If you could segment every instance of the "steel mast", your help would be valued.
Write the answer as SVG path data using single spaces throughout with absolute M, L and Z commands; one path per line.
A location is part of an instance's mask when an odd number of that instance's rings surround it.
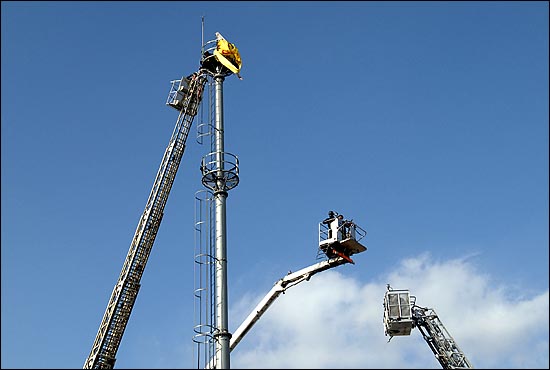
M 212 202 L 214 218 L 213 229 L 213 258 L 208 258 L 212 273 L 209 278 L 213 280 L 213 287 L 210 283 L 207 288 L 212 288 L 212 322 L 206 323 L 199 323 L 197 327 L 199 336 L 204 335 L 212 337 L 214 367 L 218 369 L 230 369 L 230 335 L 228 327 L 227 254 L 226 219 L 226 201 L 229 191 L 238 185 L 238 157 L 225 152 L 224 139 L 223 84 L 226 76 L 239 73 L 241 62 L 237 48 L 232 44 L 226 41 L 220 33 L 216 32 L 216 40 L 210 41 L 203 45 L 203 54 L 202 65 L 209 74 L 214 91 L 214 99 L 210 114 L 214 114 L 211 120 L 211 152 L 201 159 L 202 184 L 209 190 L 211 195 L 208 201 Z M 196 296 L 202 296 L 203 287 L 199 287 L 195 292 L 202 292 Z M 201 332 L 204 327 L 211 328 L 209 333 Z M 215 42 L 214 48 L 207 46 Z M 195 259 L 203 260 L 203 256 Z
M 216 331 L 215 336 L 219 345 L 219 351 L 216 351 L 217 362 L 217 368 L 224 369 L 230 369 L 229 340 L 231 336 L 228 330 L 228 315 L 227 268 L 226 224 L 226 207 L 227 189 L 223 180 L 224 162 L 223 92 L 223 87 L 224 75 L 218 74 L 214 77 L 215 85 L 215 142 L 216 158 L 219 171 L 214 194 L 214 208 L 216 224 L 215 230 L 216 272 L 216 295 L 215 299 L 216 305 Z

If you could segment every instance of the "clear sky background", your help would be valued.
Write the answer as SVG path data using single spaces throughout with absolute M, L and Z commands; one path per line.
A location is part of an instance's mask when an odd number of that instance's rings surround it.
M 1 368 L 81 368 L 91 348 L 177 118 L 177 112 L 165 104 L 171 81 L 198 69 L 201 43 L 201 16 L 205 16 L 205 39 L 213 39 L 217 30 L 241 50 L 243 81 L 230 75 L 224 83 L 225 150 L 240 157 L 240 183 L 227 198 L 229 327 L 232 333 L 280 277 L 316 262 L 318 224 L 332 209 L 355 221 L 369 233 L 363 241 L 369 250 L 353 257 L 356 263 L 323 272 L 281 296 L 231 354 L 232 368 L 441 368 L 418 330 L 387 343 L 382 322 L 385 285 L 411 290 L 419 305 L 432 307 L 476 368 L 549 368 L 549 209 L 548 2 L 1 2 L 1 12 Z M 200 160 L 210 149 L 195 142 L 195 121 L 117 358 L 118 368 L 193 368 L 193 308 L 194 194 L 201 189 Z

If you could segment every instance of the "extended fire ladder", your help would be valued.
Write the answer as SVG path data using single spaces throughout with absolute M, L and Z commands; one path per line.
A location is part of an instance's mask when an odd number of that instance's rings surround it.
M 474 368 L 460 349 L 452 337 L 448 332 L 433 309 L 429 308 L 423 308 L 415 305 L 413 308 L 413 318 L 424 339 L 429 346 L 439 362 L 444 369 L 469 369 Z
M 198 110 L 207 77 L 200 71 L 180 80 L 172 81 L 172 88 L 169 94 L 167 104 L 178 110 L 179 115 L 172 135 L 163 157 L 144 211 L 140 219 L 128 253 L 118 280 L 113 291 L 90 353 L 84 364 L 85 369 L 97 368 L 102 369 L 112 369 L 115 362 L 115 357 L 139 290 L 141 278 L 155 239 L 162 219 L 166 203 L 185 149 L 185 144 L 194 118 Z
M 416 305 L 416 297 L 410 295 L 408 290 L 394 290 L 389 285 L 384 300 L 384 318 L 385 334 L 390 336 L 390 341 L 393 336 L 399 336 L 410 335 L 411 330 L 415 327 L 418 327 L 424 339 L 434 354 L 443 369 L 473 369 L 472 365 L 458 346 L 433 309 L 421 307 Z

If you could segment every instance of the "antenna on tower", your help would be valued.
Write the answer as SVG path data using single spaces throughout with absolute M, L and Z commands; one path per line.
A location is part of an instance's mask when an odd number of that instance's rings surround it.
M 201 19 L 201 59 L 204 53 L 204 16 L 202 16 Z

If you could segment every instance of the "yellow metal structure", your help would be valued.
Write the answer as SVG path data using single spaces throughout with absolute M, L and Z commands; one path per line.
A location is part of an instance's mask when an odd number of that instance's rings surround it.
M 232 72 L 238 75 L 242 66 L 242 62 L 238 48 L 234 44 L 229 42 L 218 33 L 216 33 L 217 39 L 217 45 L 214 51 L 214 55 L 218 61 Z

